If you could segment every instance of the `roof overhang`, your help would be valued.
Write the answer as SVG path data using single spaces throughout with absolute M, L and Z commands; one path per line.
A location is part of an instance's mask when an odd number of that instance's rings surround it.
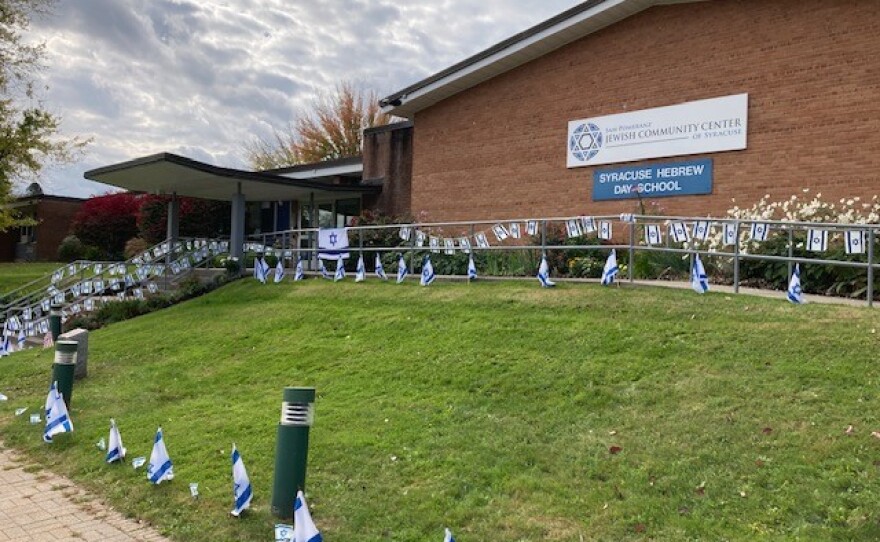
M 560 14 L 408 87 L 380 100 L 383 112 L 399 117 L 412 118 L 415 113 L 451 96 L 497 76 L 651 7 L 658 5 L 689 3 L 706 0 L 589 0 Z
M 161 153 L 87 171 L 83 174 L 86 179 L 126 189 L 131 191 L 155 194 L 173 194 L 203 199 L 229 201 L 240 191 L 249 201 L 296 200 L 307 199 L 311 196 L 332 195 L 339 198 L 356 197 L 364 193 L 374 193 L 380 191 L 382 187 L 344 184 L 331 184 L 317 179 L 334 176 L 323 171 L 316 175 L 293 178 L 273 173 L 245 171 L 216 166 L 169 153 Z

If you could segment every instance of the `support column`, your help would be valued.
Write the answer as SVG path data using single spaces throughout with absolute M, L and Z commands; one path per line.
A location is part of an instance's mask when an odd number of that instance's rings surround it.
M 230 248 L 230 255 L 238 259 L 244 265 L 243 256 L 243 248 L 245 233 L 245 197 L 241 190 L 241 183 L 239 183 L 236 193 L 232 195 L 231 206 Z
M 172 193 L 171 199 L 168 204 L 166 237 L 172 248 L 177 241 L 179 236 L 179 216 L 180 202 L 175 193 Z

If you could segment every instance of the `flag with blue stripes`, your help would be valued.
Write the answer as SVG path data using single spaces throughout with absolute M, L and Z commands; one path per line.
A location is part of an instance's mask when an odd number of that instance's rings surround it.
M 260 280 L 262 283 L 266 283 L 271 269 L 266 260 L 265 257 L 259 258 L 260 268 Z
M 294 281 L 300 281 L 305 278 L 304 271 L 304 266 L 302 258 L 299 258 L 295 270 Z
M 555 283 L 550 280 L 550 270 L 549 266 L 547 262 L 546 255 L 542 255 L 542 258 L 537 275 L 537 277 L 540 282 L 542 287 L 554 287 Z
M 467 275 L 469 280 L 474 280 L 478 278 L 477 269 L 474 261 L 472 253 L 469 258 L 467 269 Z
M 750 230 L 750 240 L 762 242 L 767 240 L 769 231 L 769 224 L 757 222 L 752 224 Z
M 340 256 L 337 261 L 337 265 L 334 277 L 334 282 L 344 279 L 346 275 L 345 272 L 344 261 L 342 257 Z
M 791 303 L 798 304 L 804 303 L 802 288 L 800 278 L 799 264 L 796 264 L 790 280 L 787 292 L 787 298 Z
M 298 491 L 294 505 L 294 532 L 291 542 L 322 542 L 323 538 L 312 520 L 304 495 L 302 491 Z
M 847 230 L 844 235 L 845 241 L 845 249 L 847 254 L 861 254 L 865 253 L 865 236 L 863 231 L 857 230 Z
M 4 327 L 2 335 L 2 340 L 0 340 L 0 357 L 10 355 L 12 346 L 10 339 L 10 332 L 7 327 Z
M 163 481 L 172 480 L 174 476 L 172 462 L 168 454 L 161 427 L 159 427 L 156 434 L 153 448 L 151 453 L 147 470 L 147 479 L 154 484 L 159 484 Z
M 814 252 L 824 252 L 827 250 L 828 242 L 828 230 L 813 229 L 809 229 L 807 239 L 807 250 Z
M 24 328 L 21 328 L 19 331 L 17 341 L 17 347 L 19 351 L 24 350 L 26 343 L 26 336 Z
M 398 264 L 397 281 L 398 284 L 403 282 L 408 274 L 408 269 L 402 252 L 399 256 Z
M 617 263 L 616 250 L 612 249 L 606 261 L 603 271 L 601 282 L 604 285 L 611 285 L 619 271 L 619 267 Z
M 420 286 L 427 286 L 431 284 L 434 280 L 435 276 L 432 263 L 431 264 L 430 256 L 426 254 L 423 264 L 420 279 Z
M 694 259 L 691 274 L 691 284 L 694 291 L 701 294 L 707 292 L 709 288 L 708 278 L 702 262 L 698 254 L 694 254 Z
M 74 428 L 62 395 L 59 391 L 57 381 L 54 381 L 50 389 L 47 398 L 45 408 L 45 418 L 46 424 L 43 434 L 43 440 L 48 443 L 52 443 L 52 437 L 55 435 L 68 432 L 72 432 Z
M 380 254 L 378 252 L 375 257 L 375 273 L 377 277 L 383 280 L 388 280 L 388 279 L 383 267 Z
M 274 278 L 274 282 L 277 283 L 281 282 L 283 279 L 285 274 L 285 270 L 283 260 L 283 258 L 279 257 L 275 269 Z
M 450 529 L 446 528 L 445 527 L 445 531 L 444 542 L 455 542 L 455 540 L 452 533 Z
M 120 432 L 114 419 L 110 419 L 110 430 L 108 440 L 109 444 L 107 453 L 105 459 L 107 463 L 113 463 L 117 461 L 122 462 L 126 454 L 126 450 L 123 445 Z
M 252 496 L 252 487 L 242 459 L 234 443 L 233 445 L 232 452 L 232 471 L 233 481 L 234 509 L 230 512 L 233 516 L 238 517 L 246 509 L 250 507 Z
M 364 261 L 362 253 L 359 257 L 357 264 L 355 278 L 355 282 L 361 282 L 365 281 L 366 277 L 366 271 Z
M 319 268 L 322 278 L 327 279 L 329 279 L 327 280 L 334 278 L 330 274 L 325 265 L 322 259 L 319 259 L 318 262 Z

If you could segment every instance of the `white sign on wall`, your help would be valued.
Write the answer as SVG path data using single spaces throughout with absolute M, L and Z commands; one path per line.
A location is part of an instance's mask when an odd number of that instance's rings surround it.
M 606 116 L 570 121 L 568 127 L 567 152 L 567 167 L 571 168 L 632 161 L 655 158 L 747 149 L 748 94 L 738 94 L 662 107 Z

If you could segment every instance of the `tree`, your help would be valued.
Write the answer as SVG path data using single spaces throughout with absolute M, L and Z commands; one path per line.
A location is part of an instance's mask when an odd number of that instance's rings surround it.
M 312 102 L 309 112 L 299 117 L 283 131 L 275 130 L 269 140 L 256 137 L 246 144 L 244 150 L 246 158 L 253 169 L 263 170 L 334 159 L 356 156 L 361 153 L 364 129 L 389 123 L 392 118 L 380 110 L 377 93 L 360 89 L 350 82 L 343 82 L 337 86 L 334 93 L 320 96 Z
M 85 201 L 73 219 L 70 231 L 87 247 L 94 247 L 104 258 L 118 259 L 122 256 L 126 242 L 138 233 L 137 220 L 143 196 L 126 192 L 120 192 L 93 197 Z
M 46 15 L 56 0 L 0 0 L 0 232 L 22 223 L 14 211 L 1 206 L 10 201 L 13 182 L 38 173 L 45 163 L 55 161 L 63 162 L 71 160 L 88 141 L 77 138 L 61 139 L 57 137 L 61 118 L 47 111 L 34 92 L 34 78 L 41 69 L 45 48 L 43 43 L 32 44 L 23 38 L 23 33 L 29 28 L 32 17 Z
M 179 235 L 185 237 L 202 237 L 207 238 L 228 235 L 231 211 L 229 202 L 207 200 L 185 197 L 179 197 Z M 167 218 L 168 204 L 171 198 L 163 195 L 144 195 L 141 201 L 137 219 L 137 223 L 140 237 L 144 239 L 152 245 L 165 239 L 167 234 Z

